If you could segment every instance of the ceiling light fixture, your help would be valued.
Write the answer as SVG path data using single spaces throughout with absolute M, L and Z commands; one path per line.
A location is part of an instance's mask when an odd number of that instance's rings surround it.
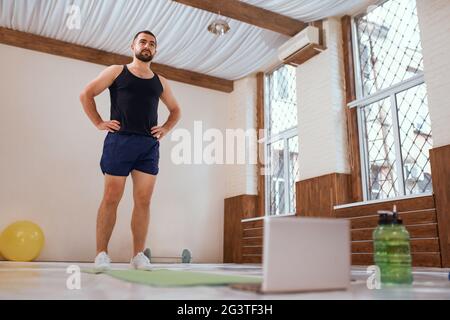
M 211 23 L 208 27 L 208 31 L 212 33 L 217 36 L 220 36 L 226 34 L 230 29 L 228 22 L 221 18 L 220 13 L 219 11 L 219 17 Z

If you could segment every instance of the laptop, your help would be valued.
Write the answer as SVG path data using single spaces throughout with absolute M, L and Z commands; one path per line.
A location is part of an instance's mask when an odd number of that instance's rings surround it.
M 262 293 L 288 293 L 312 291 L 345 290 L 349 288 L 351 276 L 351 249 L 350 226 L 349 220 L 313 218 L 296 218 L 274 217 L 265 219 L 264 232 L 263 271 L 263 279 L 262 284 L 234 284 L 230 286 L 235 289 L 251 291 Z

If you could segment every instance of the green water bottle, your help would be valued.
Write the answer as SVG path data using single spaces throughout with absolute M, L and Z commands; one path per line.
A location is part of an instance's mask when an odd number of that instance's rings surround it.
M 409 285 L 413 283 L 412 268 L 412 261 L 410 245 L 410 236 L 402 221 L 399 217 L 395 205 L 391 222 L 384 230 L 383 237 L 386 247 L 386 263 L 381 270 L 381 282 L 385 285 Z
M 384 270 L 387 270 L 388 257 L 387 256 L 387 250 L 385 234 L 386 228 L 390 225 L 392 218 L 392 212 L 388 211 L 378 211 L 379 219 L 377 228 L 373 231 L 374 260 L 375 264 L 379 267 L 382 276 Z

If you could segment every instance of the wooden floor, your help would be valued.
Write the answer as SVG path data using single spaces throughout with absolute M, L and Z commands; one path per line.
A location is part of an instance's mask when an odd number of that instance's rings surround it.
M 159 288 L 129 283 L 118 280 L 105 275 L 93 275 L 81 273 L 81 290 L 67 290 L 66 282 L 69 276 L 65 269 L 72 264 L 66 263 L 24 263 L 0 262 L 0 299 L 145 299 L 169 299 L 173 300 L 192 299 L 216 300 L 229 299 L 245 300 L 274 299 L 405 299 L 450 299 L 450 283 L 448 276 L 450 270 L 436 269 L 416 269 L 414 276 L 415 282 L 413 287 L 384 290 L 369 290 L 366 285 L 367 275 L 364 268 L 353 268 L 352 273 L 352 284 L 350 290 L 346 291 L 293 294 L 263 295 L 241 291 L 237 291 L 227 287 L 219 287 Z M 187 270 L 246 276 L 262 276 L 261 266 L 255 265 L 217 264 L 193 264 L 189 265 L 175 264 L 159 264 L 154 267 L 175 270 Z M 128 268 L 127 264 L 114 264 L 113 268 Z M 81 268 L 89 268 L 93 265 L 80 263 Z

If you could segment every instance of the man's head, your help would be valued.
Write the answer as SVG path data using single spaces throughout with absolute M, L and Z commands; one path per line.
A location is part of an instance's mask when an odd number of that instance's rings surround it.
M 148 62 L 152 61 L 156 53 L 157 42 L 156 37 L 152 32 L 148 31 L 141 31 L 136 34 L 133 40 L 131 47 L 133 51 L 136 58 L 144 62 Z

